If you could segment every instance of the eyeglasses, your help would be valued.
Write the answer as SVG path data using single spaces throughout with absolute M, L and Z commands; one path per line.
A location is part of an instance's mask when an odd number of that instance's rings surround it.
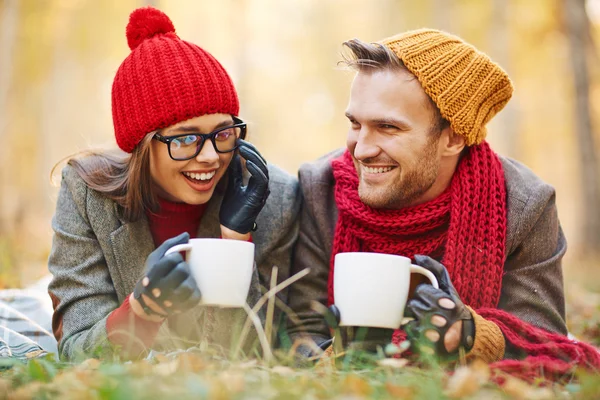
M 174 160 L 181 161 L 192 159 L 198 155 L 202 149 L 207 139 L 210 139 L 215 149 L 219 153 L 228 153 L 238 149 L 237 138 L 245 139 L 246 133 L 246 123 L 237 117 L 233 117 L 234 125 L 223 127 L 206 134 L 200 133 L 175 135 L 173 136 L 163 136 L 157 133 L 152 138 L 167 144 L 170 157 Z

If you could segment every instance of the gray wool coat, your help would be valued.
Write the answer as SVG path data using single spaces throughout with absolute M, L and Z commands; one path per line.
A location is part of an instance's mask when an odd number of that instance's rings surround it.
M 123 221 L 116 203 L 88 187 L 72 167 L 66 166 L 62 173 L 62 183 L 52 224 L 54 235 L 48 265 L 53 278 L 49 286 L 49 292 L 54 304 L 53 330 L 56 337 L 61 358 L 70 359 L 83 356 L 88 357 L 99 352 L 110 353 L 112 349 L 107 339 L 106 318 L 133 290 L 136 283 L 143 275 L 145 260 L 155 248 L 147 219 L 143 218 L 134 222 Z M 289 276 L 292 247 L 298 232 L 297 218 L 301 202 L 296 178 L 269 164 L 271 194 L 257 219 L 258 230 L 252 234 L 255 245 L 255 268 L 247 303 L 252 307 L 262 295 L 259 285 L 269 288 L 272 266 L 278 266 L 279 283 Z M 247 318 L 242 309 L 223 309 L 215 307 L 198 306 L 188 311 L 169 318 L 162 326 L 152 348 L 164 351 L 172 350 L 203 341 L 229 347 L 234 326 L 240 326 Z M 224 179 L 217 187 L 202 218 L 197 237 L 220 238 L 219 210 L 226 183 Z
M 541 180 L 529 169 L 516 161 L 501 157 L 506 182 L 507 196 L 507 229 L 504 271 L 499 308 L 509 312 L 527 322 L 552 332 L 567 334 L 561 260 L 566 251 L 566 241 L 559 223 L 555 201 L 555 190 Z M 307 334 L 318 344 L 329 338 L 330 334 L 322 316 L 311 307 L 311 301 L 327 304 L 327 287 L 334 232 L 338 214 L 334 196 L 334 181 L 330 160 L 341 155 L 343 150 L 337 150 L 312 163 L 304 164 L 299 171 L 300 188 L 304 198 L 304 205 L 300 217 L 300 231 L 292 266 L 292 275 L 310 266 L 311 273 L 290 287 L 289 304 L 303 324 L 290 324 L 288 332 L 293 339 Z M 507 352 L 511 353 L 510 343 L 507 343 Z

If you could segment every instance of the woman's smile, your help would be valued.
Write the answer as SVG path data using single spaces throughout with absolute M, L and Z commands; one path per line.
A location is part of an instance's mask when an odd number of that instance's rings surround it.
M 184 178 L 189 187 L 196 191 L 202 192 L 211 190 L 215 182 L 215 176 L 218 169 L 215 169 L 204 172 L 199 172 L 187 171 L 181 172 Z

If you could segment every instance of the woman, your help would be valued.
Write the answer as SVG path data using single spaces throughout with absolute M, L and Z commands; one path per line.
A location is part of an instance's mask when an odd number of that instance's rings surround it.
M 193 237 L 210 237 L 254 241 L 256 266 L 248 301 L 251 306 L 260 296 L 260 284 L 268 288 L 272 266 L 279 266 L 279 280 L 286 279 L 289 269 L 291 247 L 297 235 L 296 215 L 300 206 L 296 180 L 276 167 L 267 164 L 255 148 L 245 140 L 246 124 L 238 118 L 239 105 L 236 91 L 228 74 L 215 58 L 196 45 L 179 39 L 169 18 L 157 9 L 146 7 L 132 12 L 126 32 L 131 52 L 117 71 L 112 88 L 112 109 L 116 140 L 123 153 L 94 153 L 82 159 L 71 159 L 62 172 L 62 183 L 53 222 L 54 238 L 48 266 L 54 277 L 48 288 L 54 305 L 53 326 L 61 358 L 73 359 L 79 356 L 118 354 L 130 357 L 142 355 L 149 348 L 167 351 L 205 341 L 225 345 L 232 344 L 232 324 L 240 324 L 246 320 L 245 311 L 198 306 L 201 295 L 187 264 L 179 254 L 165 255 L 166 250 Z M 240 157 L 246 161 L 243 169 Z

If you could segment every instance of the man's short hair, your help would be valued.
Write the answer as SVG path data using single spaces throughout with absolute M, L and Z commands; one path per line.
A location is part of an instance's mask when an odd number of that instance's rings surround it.
M 402 71 L 410 74 L 415 80 L 416 78 L 413 73 L 406 67 L 401 59 L 389 48 L 379 43 L 367 43 L 357 39 L 353 39 L 342 43 L 349 50 L 341 54 L 343 59 L 340 63 L 358 72 L 367 73 L 384 70 L 397 71 Z M 449 126 L 449 122 L 443 118 L 438 107 L 432 99 L 427 94 L 428 105 L 433 112 L 432 123 L 430 131 L 433 134 L 439 136 L 443 130 Z

